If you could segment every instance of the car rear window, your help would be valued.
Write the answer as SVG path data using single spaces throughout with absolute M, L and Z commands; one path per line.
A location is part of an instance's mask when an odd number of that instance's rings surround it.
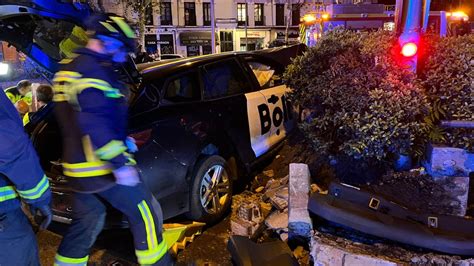
M 203 71 L 204 95 L 204 99 L 214 99 L 233 95 L 243 93 L 248 85 L 247 79 L 241 67 L 235 59 L 228 59 L 204 66 Z

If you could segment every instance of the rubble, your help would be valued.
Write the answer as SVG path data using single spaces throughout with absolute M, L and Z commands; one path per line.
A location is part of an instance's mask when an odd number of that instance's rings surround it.
M 290 164 L 289 177 L 289 228 L 290 238 L 298 236 L 305 238 L 310 237 L 312 229 L 312 222 L 309 215 L 308 205 L 310 186 L 310 174 L 308 165 L 304 164 L 297 164 L 294 163 Z
M 286 210 L 282 212 L 278 211 L 274 211 L 265 221 L 265 225 L 270 229 L 275 231 L 283 229 L 288 228 L 288 210 Z
M 262 224 L 264 219 L 260 207 L 260 203 L 261 197 L 257 194 L 253 194 L 249 192 L 245 193 L 245 192 L 240 195 L 233 196 L 231 220 L 230 222 L 231 226 L 231 230 L 234 235 L 238 235 L 251 237 L 256 233 Z

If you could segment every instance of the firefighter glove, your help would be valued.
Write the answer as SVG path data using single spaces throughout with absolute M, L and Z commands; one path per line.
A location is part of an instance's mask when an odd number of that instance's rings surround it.
M 140 181 L 139 175 L 135 167 L 129 166 L 123 166 L 113 171 L 116 181 L 117 184 L 127 186 L 136 186 Z
M 43 206 L 36 207 L 30 206 L 30 209 L 35 221 L 39 224 L 39 228 L 43 230 L 47 228 L 50 224 L 52 221 L 53 214 L 49 205 L 41 205 Z
M 135 139 L 131 137 L 127 137 L 125 141 L 125 143 L 129 152 L 132 153 L 134 153 L 138 151 L 138 147 L 137 147 Z

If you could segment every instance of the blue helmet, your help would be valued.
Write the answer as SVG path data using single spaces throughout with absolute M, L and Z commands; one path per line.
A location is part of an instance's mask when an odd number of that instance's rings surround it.
M 132 28 L 131 28 L 123 17 L 114 14 L 94 13 L 85 20 L 85 26 L 87 31 L 95 38 L 102 40 L 110 40 L 110 38 L 117 40 L 124 44 L 126 48 L 129 52 L 135 52 L 135 44 L 136 36 Z

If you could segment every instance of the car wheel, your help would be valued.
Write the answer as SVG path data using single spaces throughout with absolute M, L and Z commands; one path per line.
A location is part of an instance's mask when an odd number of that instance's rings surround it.
M 190 210 L 187 217 L 190 219 L 207 223 L 213 223 L 219 220 L 230 207 L 232 196 L 232 178 L 227 164 L 225 159 L 217 155 L 213 155 L 204 158 L 197 163 L 195 168 L 191 193 L 190 204 Z

